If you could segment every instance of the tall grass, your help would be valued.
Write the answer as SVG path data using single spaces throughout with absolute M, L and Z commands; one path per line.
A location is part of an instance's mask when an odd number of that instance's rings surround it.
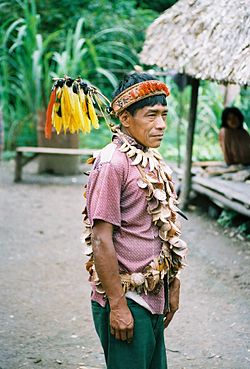
M 77 22 L 74 32 L 70 29 L 65 36 L 66 40 L 65 44 L 61 52 L 57 51 L 53 53 L 54 71 L 50 74 L 56 77 L 66 74 L 75 78 L 80 75 L 86 80 L 95 84 L 107 94 L 117 86 L 118 82 L 117 76 L 113 71 L 118 68 L 123 69 L 133 69 L 134 65 L 138 63 L 138 58 L 136 53 L 128 46 L 123 43 L 115 40 L 120 35 L 127 38 L 128 41 L 133 38 L 133 34 L 122 27 L 115 27 L 102 30 L 91 37 L 83 37 L 84 18 L 80 18 Z
M 118 86 L 118 78 L 114 70 L 118 68 L 122 70 L 127 69 L 133 70 L 134 66 L 138 63 L 138 58 L 136 52 L 131 48 L 123 43 L 116 40 L 121 34 L 127 39 L 129 44 L 133 37 L 132 33 L 122 27 L 116 27 L 104 29 L 92 36 L 87 38 L 83 37 L 84 18 L 80 18 L 77 23 L 74 31 L 69 30 L 66 35 L 66 41 L 62 52 L 55 51 L 53 55 L 53 71 L 51 67 L 50 75 L 54 77 L 69 75 L 74 78 L 80 76 L 88 82 L 97 86 L 105 95 L 111 99 L 112 91 Z M 111 134 L 105 122 L 102 123 L 97 136 L 94 132 L 88 135 L 80 137 L 80 145 L 86 147 L 100 148 L 110 141 Z
M 89 37 L 84 37 L 83 32 L 84 18 L 79 19 L 74 30 L 69 29 L 65 35 L 56 31 L 43 38 L 39 30 L 40 18 L 37 13 L 35 0 L 26 0 L 19 3 L 21 17 L 14 19 L 1 25 L 0 30 L 2 49 L 0 56 L 1 65 L 0 70 L 0 89 L 6 136 L 7 150 L 21 144 L 36 144 L 36 129 L 40 114 L 45 110 L 52 85 L 52 77 L 67 75 L 74 77 L 80 75 L 85 79 L 90 81 L 109 94 L 116 87 L 118 80 L 112 69 L 119 67 L 121 69 L 128 68 L 133 69 L 133 65 L 138 62 L 137 54 L 128 46 L 116 40 L 122 34 L 124 39 L 131 40 L 133 36 L 131 32 L 121 27 L 112 27 L 100 31 Z
M 24 16 L 14 20 L 9 24 L 2 25 L 1 30 L 2 51 L 1 56 L 1 96 L 3 107 L 3 111 L 7 141 L 7 150 L 18 144 L 35 144 L 36 140 L 36 129 L 39 113 L 45 109 L 46 101 L 43 92 L 43 87 L 46 77 L 44 70 L 48 57 L 48 49 L 52 34 L 45 42 L 38 30 L 40 18 L 36 11 L 36 2 L 33 0 L 26 0 L 19 3 L 20 7 L 20 12 Z

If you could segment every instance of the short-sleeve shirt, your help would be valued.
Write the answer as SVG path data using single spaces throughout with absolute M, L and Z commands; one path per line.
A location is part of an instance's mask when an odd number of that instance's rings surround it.
M 152 222 L 152 218 L 147 211 L 147 206 L 146 191 L 138 186 L 137 181 L 141 178 L 141 174 L 136 166 L 131 165 L 131 161 L 126 154 L 119 151 L 120 141 L 116 139 L 103 149 L 97 158 L 89 178 L 87 189 L 87 210 L 89 219 L 92 227 L 94 224 L 95 220 L 102 220 L 113 225 L 113 241 L 119 265 L 120 271 L 129 273 L 138 272 L 143 272 L 144 268 L 155 258 L 159 256 L 161 249 L 161 241 L 158 235 L 158 229 Z M 164 288 L 162 287 L 157 295 L 151 293 L 140 295 L 153 314 L 162 314 L 164 309 Z M 100 305 L 105 306 L 106 301 L 102 294 L 98 293 L 93 286 L 92 300 L 97 301 Z

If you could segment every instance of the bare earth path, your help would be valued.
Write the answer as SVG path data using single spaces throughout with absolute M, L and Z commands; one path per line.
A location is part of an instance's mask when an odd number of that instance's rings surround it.
M 80 242 L 81 228 L 81 211 L 83 207 L 82 188 L 85 176 L 67 177 L 39 176 L 35 174 L 36 164 L 32 163 L 25 169 L 24 182 L 20 184 L 13 184 L 13 163 L 0 163 L 0 245 L 1 249 L 0 270 L 1 290 L 0 303 L 0 369 L 36 369 L 43 368 L 50 369 L 105 368 L 102 351 L 92 325 L 89 300 L 89 288 L 86 274 L 83 268 L 83 259 Z M 166 341 L 168 352 L 169 369 L 246 369 L 250 367 L 250 351 L 249 332 L 250 328 L 249 305 L 249 277 L 250 245 L 239 240 L 234 241 L 225 236 L 216 224 L 204 216 L 194 212 L 188 214 L 190 220 L 183 225 L 184 238 L 188 241 L 190 249 L 189 266 L 182 274 L 182 296 L 181 307 L 173 322 L 166 333 Z

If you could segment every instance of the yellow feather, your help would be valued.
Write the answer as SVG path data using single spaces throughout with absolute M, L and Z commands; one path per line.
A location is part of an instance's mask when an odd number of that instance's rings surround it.
M 74 114 L 73 118 L 75 123 L 75 126 L 74 124 L 76 130 L 79 131 L 80 128 L 85 134 L 86 131 L 84 125 L 84 121 L 83 114 L 80 103 L 79 97 L 80 96 L 72 91 L 72 98 L 74 102 Z
M 53 125 L 58 135 L 60 133 L 62 126 L 62 118 L 57 115 L 59 114 L 57 114 L 55 106 L 53 108 L 52 115 L 52 119 Z
M 71 133 L 73 131 L 72 124 L 72 117 L 74 114 L 74 101 L 72 97 L 72 94 L 73 92 L 71 87 L 69 87 L 65 84 L 63 87 L 64 107 L 64 113 L 63 111 L 64 119 L 63 117 L 64 123 L 64 128 L 65 132 L 68 128 L 69 129 Z
M 61 107 L 62 119 L 62 123 L 64 132 L 65 134 L 68 128 L 69 119 L 67 109 L 67 103 L 65 95 L 63 90 L 61 101 Z
M 89 95 L 86 96 L 87 102 L 87 106 L 89 114 L 89 117 L 92 124 L 95 129 L 97 129 L 99 128 L 99 124 L 97 116 L 94 108 L 93 103 Z
M 71 134 L 75 133 L 74 123 L 73 118 L 73 116 L 70 117 L 69 125 L 68 130 L 69 128 L 70 133 L 73 133 Z
M 90 133 L 91 129 L 91 124 L 87 114 L 86 99 L 86 97 L 83 91 L 81 89 L 79 95 L 81 109 L 82 111 L 83 119 L 83 123 L 85 132 Z

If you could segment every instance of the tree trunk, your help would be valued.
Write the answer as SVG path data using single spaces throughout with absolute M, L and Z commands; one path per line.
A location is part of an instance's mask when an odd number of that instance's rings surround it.
M 180 203 L 182 209 L 186 209 L 188 205 L 191 186 L 191 175 L 192 157 L 192 153 L 194 136 L 196 117 L 198 97 L 199 80 L 193 78 L 192 84 L 191 105 L 190 103 L 189 121 L 187 134 L 186 145 L 186 152 L 184 166 L 184 171 L 182 181 Z

